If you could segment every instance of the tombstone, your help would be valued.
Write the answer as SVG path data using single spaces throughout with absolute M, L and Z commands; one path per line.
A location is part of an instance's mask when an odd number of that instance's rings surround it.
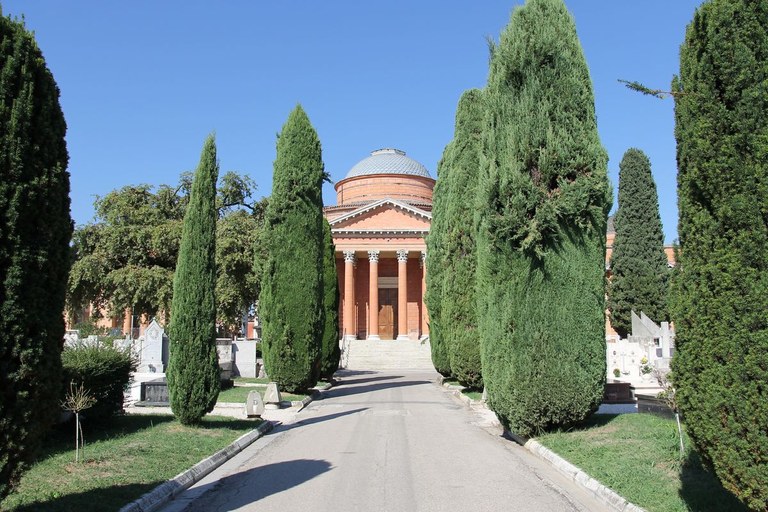
M 259 366 L 257 358 L 257 343 L 253 340 L 237 340 L 233 342 L 232 352 L 233 354 L 233 373 L 238 376 L 242 377 L 253 378 L 259 377 Z
M 216 338 L 216 346 L 220 371 L 220 380 L 230 380 L 232 377 L 233 361 L 232 340 L 227 338 Z
M 141 348 L 139 353 L 140 357 L 138 368 L 138 373 L 164 373 L 163 352 L 164 330 L 157 321 L 153 319 L 149 326 L 145 330 L 143 338 L 139 339 Z
M 273 382 L 269 382 L 267 386 L 264 397 L 265 407 L 269 409 L 275 409 L 279 408 L 282 400 L 280 392 L 278 388 L 277 383 Z
M 259 392 L 254 390 L 249 392 L 246 402 L 245 413 L 248 418 L 258 417 L 262 416 L 265 410 L 265 406 L 261 396 Z
M 64 337 L 64 342 L 65 346 L 69 347 L 76 346 L 79 341 L 79 330 L 66 330 Z

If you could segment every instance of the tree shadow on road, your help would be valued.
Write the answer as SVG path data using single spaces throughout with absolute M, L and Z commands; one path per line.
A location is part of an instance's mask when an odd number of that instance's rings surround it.
M 364 407 L 351 410 L 321 416 L 306 418 L 290 424 L 282 424 L 278 422 L 273 432 L 278 433 L 326 421 L 332 420 L 337 418 L 362 412 L 368 409 Z
M 232 510 L 251 504 L 271 495 L 279 493 L 300 485 L 332 469 L 332 465 L 327 460 L 303 459 L 298 459 L 261 466 L 228 476 L 214 483 L 209 484 L 203 487 L 205 493 L 187 508 L 186 512 Z
M 421 385 L 426 384 L 431 384 L 430 380 L 406 380 L 408 381 L 385 382 L 380 382 L 372 384 L 363 385 L 359 385 L 354 381 L 350 381 L 344 386 L 337 388 L 333 388 L 325 392 L 324 399 L 336 398 L 358 394 L 373 392 L 386 389 L 406 387 Z

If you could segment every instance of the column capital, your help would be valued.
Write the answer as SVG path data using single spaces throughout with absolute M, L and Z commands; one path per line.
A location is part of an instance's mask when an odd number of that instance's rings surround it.
M 426 259 L 427 254 L 425 250 L 420 252 L 420 267 L 422 267 L 422 269 L 425 265 Z
M 401 249 L 397 251 L 397 256 L 398 262 L 407 262 L 408 256 L 408 250 L 404 249 Z
M 369 250 L 368 253 L 369 258 L 369 262 L 377 262 L 379 261 L 379 257 L 380 251 L 378 250 Z
M 351 250 L 345 250 L 347 251 L 343 251 L 343 252 L 345 263 L 354 263 L 356 262 L 355 251 Z

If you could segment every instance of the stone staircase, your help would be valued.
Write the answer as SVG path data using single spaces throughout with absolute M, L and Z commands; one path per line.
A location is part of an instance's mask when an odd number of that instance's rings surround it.
M 342 342 L 342 351 L 341 366 L 346 369 L 355 370 L 419 370 L 434 371 L 434 367 L 431 361 L 431 352 L 429 340 L 423 342 L 410 340 L 383 340 L 379 341 L 359 340 Z

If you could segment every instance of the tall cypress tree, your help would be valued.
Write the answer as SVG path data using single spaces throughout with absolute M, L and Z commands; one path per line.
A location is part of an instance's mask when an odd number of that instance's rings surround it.
M 724 485 L 754 510 L 768 510 L 768 317 L 768 142 L 768 0 L 715 0 L 704 3 L 693 16 L 680 51 L 680 77 L 674 82 L 676 122 L 680 253 L 672 289 L 672 316 L 676 329 L 676 353 L 672 363 L 679 404 L 689 433 L 703 458 L 711 464 Z
M 184 220 L 180 250 L 174 277 L 173 296 L 169 329 L 170 355 L 167 377 L 172 410 L 182 424 L 188 425 L 199 423 L 203 416 L 212 410 L 216 402 L 220 388 L 220 374 L 216 344 L 216 305 L 215 296 L 216 274 L 216 223 L 218 214 L 216 206 L 216 186 L 219 170 L 214 136 L 210 135 L 206 140 L 192 186 L 191 194 Z
M 444 212 L 433 210 L 433 216 L 444 216 L 445 233 L 442 250 L 451 257 L 446 259 L 442 295 L 441 318 L 442 334 L 447 343 L 451 372 L 462 385 L 478 389 L 482 387 L 480 344 L 478 339 L 474 289 L 476 268 L 475 237 L 471 220 L 474 214 L 474 197 L 482 148 L 482 134 L 484 110 L 481 91 L 473 88 L 463 94 L 458 104 L 454 137 L 451 150 L 450 169 L 444 179 L 450 182 L 447 188 L 447 200 L 436 205 L 445 208 Z
M 531 0 L 513 11 L 510 22 L 493 51 L 488 83 L 483 162 L 478 190 L 478 304 L 483 376 L 491 407 L 509 428 L 524 435 L 582 420 L 597 407 L 602 397 L 605 373 L 604 280 L 605 229 L 610 197 L 606 168 L 607 157 L 598 137 L 591 81 L 573 21 L 562 0 Z
M 323 219 L 323 308 L 324 312 L 323 319 L 324 323 L 321 354 L 321 365 L 320 376 L 325 379 L 331 379 L 334 373 L 338 370 L 341 357 L 339 327 L 339 305 L 340 297 L 336 264 L 335 249 L 332 238 L 331 228 L 328 221 Z
M 432 363 L 436 370 L 445 377 L 451 377 L 449 340 L 445 337 L 442 316 L 444 283 L 446 279 L 449 256 L 445 249 L 447 222 L 447 208 L 450 184 L 448 177 L 452 155 L 452 141 L 446 147 L 437 168 L 437 178 L 433 193 L 433 200 L 432 221 L 429 233 L 426 238 L 427 252 L 425 264 L 427 269 L 425 301 L 429 314 L 430 347 Z
M 321 340 L 323 329 L 322 315 L 323 299 L 323 227 L 321 186 L 325 176 L 319 139 L 302 107 L 298 105 L 290 114 L 278 138 L 271 197 L 266 214 L 265 236 L 269 255 L 263 278 L 260 308 L 263 323 L 262 332 L 265 368 L 270 378 L 288 391 L 301 391 L 316 384 L 320 371 Z
M 0 333 L 0 489 L 0 499 L 10 492 L 24 468 L 33 458 L 47 429 L 57 414 L 61 387 L 61 351 L 64 332 L 63 312 L 69 261 L 69 243 L 73 227 L 70 215 L 68 157 L 65 140 L 66 124 L 59 103 L 59 90 L 31 33 L 19 22 L 0 15 L 0 124 L 3 128 L 0 134 Z
M 611 260 L 612 279 L 609 285 L 608 304 L 612 326 L 621 337 L 626 337 L 631 328 L 631 311 L 642 312 L 658 322 L 667 319 L 666 305 L 668 268 L 663 245 L 664 239 L 658 204 L 658 198 L 649 160 L 641 150 L 632 148 L 626 151 L 620 164 L 619 179 L 618 209 L 614 219 L 615 231 L 614 248 Z

